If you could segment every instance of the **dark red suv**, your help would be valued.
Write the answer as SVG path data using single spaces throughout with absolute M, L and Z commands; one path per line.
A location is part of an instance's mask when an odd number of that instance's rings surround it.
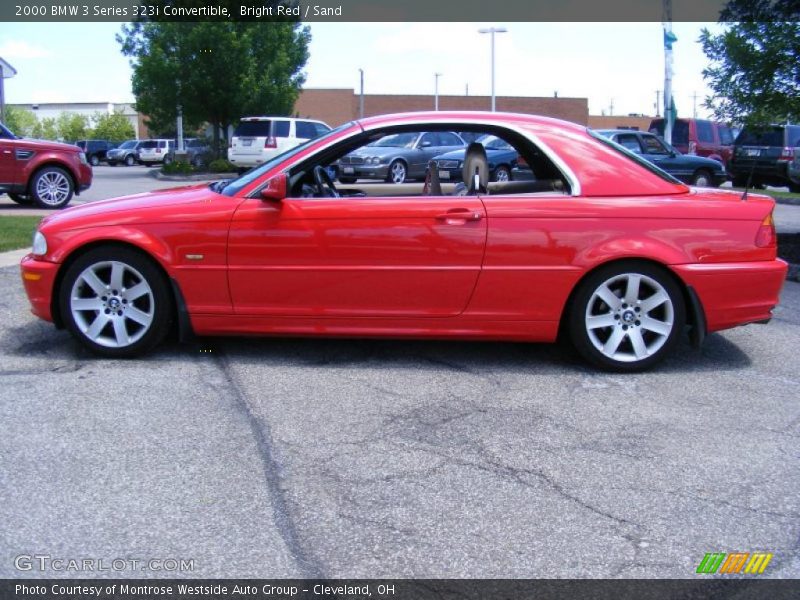
M 84 153 L 77 146 L 48 141 L 24 139 L 18 138 L 0 123 L 0 193 L 7 193 L 11 199 L 20 204 L 35 204 L 42 208 L 58 209 L 67 205 L 75 194 L 89 188 L 92 182 L 93 173 Z
M 685 154 L 694 154 L 716 160 L 726 166 L 732 155 L 735 135 L 730 127 L 724 124 L 709 120 L 689 118 L 690 119 L 677 119 L 673 127 L 671 145 Z M 649 131 L 661 137 L 664 135 L 665 121 L 664 117 L 651 120 Z

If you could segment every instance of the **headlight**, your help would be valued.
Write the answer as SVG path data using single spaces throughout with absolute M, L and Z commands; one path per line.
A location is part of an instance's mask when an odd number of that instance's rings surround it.
M 38 230 L 33 234 L 32 249 L 32 253 L 38 256 L 42 256 L 46 255 L 48 249 L 46 239 L 44 235 Z
M 80 152 L 79 155 L 79 159 L 81 163 L 89 165 L 87 160 L 86 155 L 84 152 Z
M 367 159 L 367 162 L 371 164 L 379 164 L 380 160 L 378 157 L 372 157 Z

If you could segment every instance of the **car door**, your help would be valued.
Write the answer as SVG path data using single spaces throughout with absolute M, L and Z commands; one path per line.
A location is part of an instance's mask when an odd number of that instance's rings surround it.
M 16 182 L 17 173 L 15 151 L 15 143 L 10 139 L 2 137 L 2 129 L 0 129 L 0 191 L 4 191 L 10 189 Z
M 229 284 L 236 314 L 280 316 L 445 317 L 458 315 L 465 309 L 477 281 L 484 252 L 487 225 L 482 201 L 472 196 L 286 198 L 281 203 L 251 199 L 242 203 L 233 218 L 228 239 Z
M 424 176 L 428 162 L 435 156 L 442 153 L 438 133 L 434 132 L 427 132 L 420 135 L 415 144 L 414 149 L 410 155 L 409 160 L 409 177 L 419 177 Z

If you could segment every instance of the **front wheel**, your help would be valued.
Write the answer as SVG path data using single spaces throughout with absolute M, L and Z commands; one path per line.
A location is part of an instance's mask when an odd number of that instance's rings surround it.
M 627 372 L 644 371 L 664 358 L 678 341 L 686 321 L 684 300 L 679 286 L 666 271 L 656 266 L 638 262 L 625 262 L 602 267 L 588 276 L 581 284 L 575 295 L 568 318 L 570 337 L 576 349 L 586 360 L 603 369 Z
M 89 163 L 94 167 L 99 165 L 100 161 L 97 155 L 91 155 L 89 159 Z
M 125 165 L 129 167 L 134 166 L 135 162 L 135 158 L 131 155 L 127 155 L 129 156 L 126 156 L 125 161 L 124 160 Z
M 78 258 L 68 269 L 60 287 L 59 304 L 62 317 L 71 334 L 83 345 L 97 354 L 108 357 L 129 357 L 143 353 L 159 343 L 167 333 L 172 309 L 172 302 L 166 279 L 150 259 L 128 248 L 97 247 Z
M 47 167 L 37 172 L 32 181 L 31 186 L 33 200 L 39 207 L 47 209 L 58 209 L 62 208 L 68 204 L 72 197 L 74 192 L 74 186 L 70 175 L 65 171 L 58 167 Z
M 390 165 L 387 180 L 388 182 L 396 184 L 401 184 L 405 182 L 407 178 L 407 168 L 404 162 L 395 159 Z
M 500 166 L 495 170 L 494 177 L 494 181 L 499 182 L 507 182 L 511 180 L 511 176 L 510 172 L 508 168 L 504 166 Z
M 692 181 L 692 185 L 699 187 L 713 187 L 713 176 L 708 170 L 701 169 L 696 172 L 693 176 Z
M 24 194 L 12 193 L 8 193 L 9 198 L 16 203 L 22 205 L 29 205 L 33 203 L 32 198 L 28 195 Z

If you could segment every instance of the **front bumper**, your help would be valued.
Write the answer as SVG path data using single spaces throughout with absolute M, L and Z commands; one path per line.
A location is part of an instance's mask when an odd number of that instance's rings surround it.
M 772 318 L 772 311 L 779 301 L 779 297 L 788 269 L 787 263 L 779 259 L 771 261 L 732 263 L 672 265 L 673 269 L 687 285 L 691 286 L 696 291 L 705 313 L 708 333 L 751 323 L 756 323 Z
M 60 264 L 36 259 L 32 254 L 27 254 L 20 263 L 22 281 L 31 306 L 31 312 L 38 317 L 48 321 L 53 321 L 52 302 L 55 281 Z
M 388 165 L 378 164 L 376 165 L 337 165 L 337 169 L 339 176 L 343 177 L 375 179 L 385 179 L 388 175 Z

